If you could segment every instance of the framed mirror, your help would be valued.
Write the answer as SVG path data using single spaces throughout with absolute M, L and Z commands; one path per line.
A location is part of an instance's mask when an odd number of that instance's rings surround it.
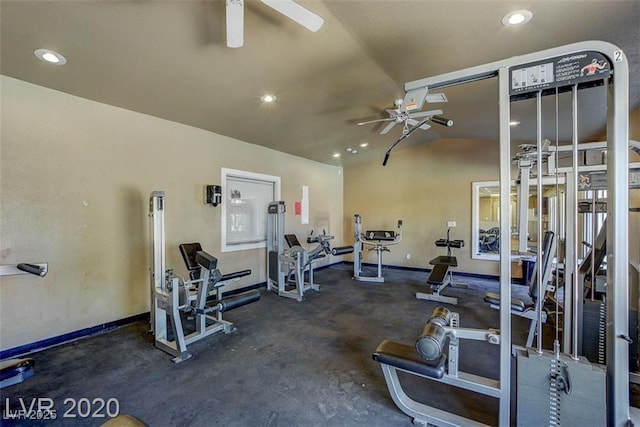
M 472 258 L 498 261 L 500 246 L 500 210 L 499 181 L 472 182 Z M 518 197 L 516 183 L 512 180 L 510 194 L 510 230 L 506 230 L 511 238 L 512 255 L 514 259 L 525 253 L 536 253 L 538 244 L 537 239 L 538 207 L 537 179 L 531 178 L 526 211 L 526 236 L 519 236 L 518 217 Z M 560 177 L 556 183 L 556 177 L 544 177 L 542 181 L 542 229 L 543 233 L 548 230 L 554 231 L 560 236 L 564 236 L 565 188 L 565 182 L 564 177 Z M 527 252 L 522 253 L 518 251 L 520 238 L 526 239 Z

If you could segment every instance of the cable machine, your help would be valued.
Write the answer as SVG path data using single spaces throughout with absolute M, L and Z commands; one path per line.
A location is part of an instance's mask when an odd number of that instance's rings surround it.
M 546 387 L 545 417 L 546 424 L 559 425 L 548 394 L 552 386 L 559 400 L 578 390 L 587 393 L 592 391 L 578 379 L 581 375 L 586 382 L 598 376 L 595 381 L 606 381 L 606 387 L 597 387 L 599 395 L 606 403 L 606 409 L 601 410 L 601 418 L 607 426 L 624 426 L 629 422 L 628 318 L 628 199 L 628 63 L 625 55 L 617 46 L 601 41 L 588 41 L 560 47 L 411 82 L 405 84 L 405 104 L 414 103 L 421 110 L 429 91 L 497 77 L 499 90 L 500 174 L 500 230 L 510 230 L 511 135 L 509 126 L 512 101 L 534 97 L 537 104 L 536 127 L 537 136 L 538 176 L 542 176 L 542 131 L 540 98 L 563 91 L 571 91 L 572 133 L 572 170 L 577 171 L 578 134 L 578 89 L 603 84 L 606 93 L 607 115 L 607 184 L 608 192 L 607 215 L 607 250 L 608 258 L 607 281 L 610 285 L 607 301 L 607 371 L 599 371 L 577 356 L 576 315 L 568 316 L 575 325 L 564 333 L 572 333 L 571 346 L 563 349 L 562 355 L 557 340 L 552 353 L 541 349 L 541 322 L 539 326 L 537 347 L 518 356 L 518 374 L 527 369 L 536 382 Z M 472 425 L 475 421 L 429 407 L 413 400 L 402 391 L 402 387 L 386 374 L 388 369 L 397 369 L 444 382 L 444 373 L 423 369 L 430 362 L 406 354 L 401 346 L 384 346 L 384 357 L 375 359 L 382 364 L 389 390 L 397 406 L 418 424 L 453 425 Z M 500 372 L 493 396 L 499 400 L 499 426 L 510 425 L 511 379 L 511 233 L 500 233 L 500 315 L 499 336 Z M 573 294 L 571 301 L 577 301 L 577 261 L 566 272 L 567 293 Z M 575 259 L 576 233 L 567 231 L 567 258 Z M 473 379 L 453 385 L 469 390 L 482 386 L 480 382 Z M 574 219 L 577 214 L 576 203 L 567 204 L 567 216 Z M 578 176 L 567 177 L 567 188 L 577 188 Z M 542 280 L 538 280 L 538 295 L 544 292 Z M 537 238 L 541 242 L 542 226 L 538 223 Z M 542 276 L 542 262 L 538 259 L 538 277 Z M 387 152 L 383 165 L 387 163 L 393 144 Z M 542 182 L 538 179 L 538 194 L 542 194 Z M 569 372 L 575 373 L 569 386 Z M 538 389 L 527 390 L 538 396 Z M 577 409 L 588 409 L 590 402 Z M 571 422 L 571 418 L 564 416 L 563 421 Z M 541 197 L 537 211 L 541 212 Z M 487 337 L 494 330 L 486 330 Z M 457 359 L 464 356 L 456 354 Z

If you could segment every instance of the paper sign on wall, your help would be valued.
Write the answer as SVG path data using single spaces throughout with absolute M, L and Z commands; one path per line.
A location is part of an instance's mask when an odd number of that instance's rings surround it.
M 308 224 L 309 222 L 309 190 L 308 186 L 303 185 L 302 188 L 301 211 L 301 223 L 304 224 Z
M 302 215 L 301 214 L 301 202 L 296 201 L 294 204 L 295 215 L 298 216 Z

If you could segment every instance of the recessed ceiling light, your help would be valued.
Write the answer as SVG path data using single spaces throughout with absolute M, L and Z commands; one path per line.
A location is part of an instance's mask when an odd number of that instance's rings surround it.
M 367 147 L 370 144 L 367 142 L 362 142 L 364 143 L 360 143 L 359 146 L 363 148 Z
M 275 101 L 277 99 L 275 95 L 267 94 L 266 94 L 261 97 L 261 100 L 266 103 L 270 103 Z
M 36 49 L 34 52 L 35 56 L 44 62 L 51 64 L 58 65 L 63 65 L 67 62 L 65 57 L 61 54 L 52 50 L 46 49 Z
M 351 149 L 353 148 L 350 147 L 346 148 L 347 153 L 348 152 L 351 152 L 353 150 Z
M 524 24 L 528 22 L 532 19 L 533 15 L 530 11 L 526 10 L 518 10 L 509 13 L 502 18 L 502 24 L 508 26 L 519 25 Z
M 357 154 L 358 150 L 354 149 L 350 152 L 353 154 Z
M 514 121 L 510 121 L 509 124 L 511 126 L 517 126 L 521 123 L 519 121 L 513 120 Z
M 338 158 L 341 157 L 340 153 L 334 153 L 333 156 L 334 158 Z

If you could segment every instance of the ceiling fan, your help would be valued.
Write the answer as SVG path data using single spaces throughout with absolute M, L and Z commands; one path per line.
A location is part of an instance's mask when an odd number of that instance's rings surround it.
M 324 19 L 292 0 L 260 0 L 266 5 L 281 13 L 311 31 L 315 32 L 319 30 L 323 24 Z M 226 16 L 227 46 L 231 48 L 243 47 L 244 17 L 244 6 L 245 0 L 226 0 Z
M 419 124 L 419 128 L 425 130 L 430 129 L 429 119 L 434 122 L 446 126 L 450 126 L 454 123 L 451 120 L 440 117 L 443 112 L 442 110 L 418 111 L 412 113 L 411 106 L 407 107 L 403 102 L 403 99 L 396 99 L 394 102 L 396 109 L 386 109 L 385 111 L 389 114 L 388 118 L 369 120 L 357 123 L 358 126 L 379 122 L 391 122 L 381 130 L 380 134 L 387 134 L 396 124 L 403 123 L 403 135 L 409 131 L 409 126 L 414 126 Z M 446 97 L 443 93 L 428 94 L 425 101 L 429 102 L 448 102 Z M 419 121 L 415 119 L 425 117 L 429 118 L 426 120 Z

